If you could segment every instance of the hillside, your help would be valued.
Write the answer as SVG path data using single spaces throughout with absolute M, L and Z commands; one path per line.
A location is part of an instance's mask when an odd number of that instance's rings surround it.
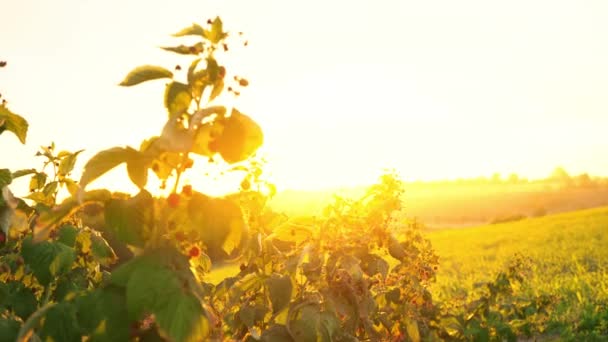
M 608 186 L 601 184 L 589 186 L 571 185 L 565 186 L 559 183 L 542 181 L 511 183 L 506 182 L 500 183 L 473 181 L 435 182 L 419 182 L 405 183 L 404 199 L 407 217 L 415 218 L 430 228 L 465 227 L 524 217 L 535 217 L 598 207 L 608 205 Z M 302 216 L 319 215 L 324 207 L 331 202 L 335 193 L 345 197 L 357 197 L 363 193 L 364 187 L 325 191 L 289 191 L 279 192 L 271 202 L 273 209 L 284 212 L 290 216 Z
M 461 297 L 474 288 L 476 283 L 488 281 L 518 254 L 528 258 L 530 268 L 525 281 L 523 291 L 529 295 L 546 294 L 555 295 L 558 303 L 556 310 L 552 316 L 553 324 L 568 329 L 582 329 L 580 325 L 591 324 L 602 315 L 608 315 L 608 207 L 604 207 L 501 224 L 489 225 L 464 229 L 449 229 L 431 232 L 427 234 L 440 258 L 440 265 L 433 291 L 438 298 L 444 299 Z

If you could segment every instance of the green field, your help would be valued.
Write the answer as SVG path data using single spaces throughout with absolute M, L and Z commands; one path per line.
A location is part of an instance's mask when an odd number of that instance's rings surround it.
M 554 326 L 565 329 L 566 335 L 587 329 L 606 333 L 608 329 L 608 228 L 608 207 L 599 208 L 524 220 L 516 222 L 461 229 L 449 229 L 431 232 L 427 235 L 440 258 L 440 265 L 433 291 L 437 299 L 446 300 L 464 297 L 474 289 L 476 283 L 491 280 L 517 253 L 530 258 L 530 269 L 524 285 L 521 290 L 523 296 L 546 294 L 556 295 L 556 306 L 551 319 Z

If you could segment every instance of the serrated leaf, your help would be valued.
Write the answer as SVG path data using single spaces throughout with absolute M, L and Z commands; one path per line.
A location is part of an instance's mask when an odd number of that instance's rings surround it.
M 29 125 L 27 121 L 19 115 L 13 113 L 4 105 L 0 105 L 0 134 L 5 130 L 9 131 L 15 134 L 18 138 L 22 144 L 25 144 Z
M 29 187 L 30 191 L 40 190 L 44 187 L 46 183 L 47 177 L 46 173 L 42 172 L 36 172 L 32 177 L 30 180 Z
M 165 92 L 165 96 L 164 101 L 170 117 L 180 114 L 184 113 L 189 107 L 192 100 L 188 85 L 178 82 L 172 82 L 166 86 Z
M 26 195 L 25 198 L 30 199 L 37 203 L 43 204 L 47 206 L 51 206 L 54 204 L 54 200 L 52 196 L 49 196 L 42 192 L 32 192 L 34 193 L 30 193 L 27 197 Z
M 172 36 L 179 37 L 190 35 L 193 35 L 204 36 L 204 29 L 199 25 L 195 23 L 194 23 L 189 27 L 187 27 L 174 34 Z
M 320 310 L 318 305 L 310 304 L 302 307 L 297 311 L 293 318 L 288 324 L 290 328 L 291 334 L 295 341 L 308 342 L 317 342 L 319 336 L 318 327 L 320 319 Z
M 147 81 L 165 78 L 172 78 L 174 73 L 160 66 L 145 65 L 136 68 L 131 71 L 119 85 L 124 86 L 132 86 Z
M 79 151 L 65 155 L 63 157 L 59 163 L 58 172 L 59 175 L 64 176 L 70 173 L 73 169 L 75 165 L 77 158 L 78 154 L 79 154 L 84 151 L 83 150 L 79 150 Z
M 73 248 L 75 246 L 76 240 L 79 230 L 75 226 L 68 224 L 67 224 L 60 227 L 57 232 L 57 241 L 58 241 L 68 246 Z
M 42 285 L 47 286 L 53 278 L 68 271 L 76 257 L 75 253 L 73 249 L 59 242 L 49 242 L 47 241 L 36 244 L 33 243 L 30 236 L 23 241 L 22 251 L 22 255 L 26 264 L 31 268 L 35 276 Z
M 107 267 L 117 261 L 117 257 L 114 251 L 106 241 L 99 235 L 95 234 L 91 234 L 91 253 L 96 259 L 100 264 Z
M 211 24 L 211 29 L 204 32 L 206 38 L 213 43 L 216 44 L 218 43 L 227 36 L 227 33 L 223 32 L 223 24 L 220 18 L 216 17 Z

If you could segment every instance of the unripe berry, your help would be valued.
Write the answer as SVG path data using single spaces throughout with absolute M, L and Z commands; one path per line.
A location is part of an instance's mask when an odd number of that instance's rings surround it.
M 184 187 L 183 185 L 182 192 L 183 194 L 188 196 L 192 196 L 193 192 L 192 187 L 191 185 L 185 185 Z
M 167 200 L 169 207 L 174 208 L 178 207 L 178 206 L 180 202 L 180 195 L 175 193 L 171 193 L 168 197 Z

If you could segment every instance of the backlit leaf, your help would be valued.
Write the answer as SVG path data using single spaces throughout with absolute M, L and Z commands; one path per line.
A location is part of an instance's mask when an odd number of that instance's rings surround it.
M 0 134 L 5 130 L 9 131 L 16 135 L 22 144 L 25 144 L 29 124 L 24 118 L 18 115 L 13 113 L 4 105 L 0 105 Z
M 136 85 L 143 82 L 153 80 L 164 78 L 172 78 L 174 73 L 162 67 L 149 65 L 145 65 L 136 68 L 130 72 L 120 84 L 122 86 L 131 86 Z

